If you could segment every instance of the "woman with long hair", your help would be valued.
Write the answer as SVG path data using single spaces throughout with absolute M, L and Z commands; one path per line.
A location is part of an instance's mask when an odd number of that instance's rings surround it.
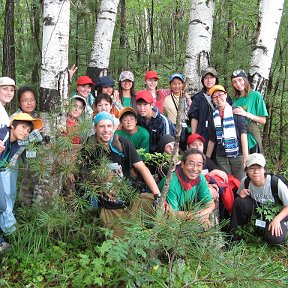
M 232 92 L 234 97 L 233 108 L 233 113 L 237 115 L 243 115 L 246 119 L 247 125 L 247 129 L 248 145 L 250 154 L 263 151 L 262 144 L 262 139 L 258 125 L 260 124 L 265 125 L 268 114 L 262 95 L 257 91 L 252 90 L 251 86 L 247 78 L 245 71 L 241 70 L 236 70 L 231 74 Z

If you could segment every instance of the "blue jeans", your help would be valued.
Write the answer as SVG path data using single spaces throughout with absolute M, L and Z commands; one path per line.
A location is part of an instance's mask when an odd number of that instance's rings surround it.
M 0 180 L 0 215 L 5 211 L 7 207 L 5 194 L 4 191 L 4 186 L 1 180 L 1 177 Z
M 3 232 L 8 234 L 14 232 L 16 228 L 15 226 L 16 222 L 13 211 L 14 205 L 15 204 L 17 187 L 16 186 L 18 174 L 18 166 L 16 169 L 12 170 L 7 169 L 7 170 L 0 172 L 0 186 L 2 185 L 3 190 L 2 195 L 4 191 L 4 196 L 6 200 L 6 208 L 0 216 L 0 227 Z

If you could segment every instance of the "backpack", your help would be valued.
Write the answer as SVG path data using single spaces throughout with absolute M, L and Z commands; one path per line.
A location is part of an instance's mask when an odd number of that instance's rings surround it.
M 278 182 L 279 178 L 286 186 L 288 186 L 288 182 L 283 175 L 275 175 L 272 173 L 268 173 L 268 175 L 271 175 L 271 190 L 274 200 L 277 205 L 283 205 L 283 204 L 281 200 L 278 195 Z M 247 175 L 247 177 L 244 181 L 244 188 L 247 189 L 248 189 L 249 184 L 251 180 Z
M 228 212 L 231 215 L 235 196 L 235 195 L 240 185 L 240 181 L 232 175 L 228 174 L 228 183 L 225 183 L 222 178 L 218 177 L 220 176 L 215 176 L 211 177 L 206 174 L 205 177 L 209 184 L 217 184 L 217 185 L 219 189 L 219 194 L 222 200 L 223 204 L 225 208 Z

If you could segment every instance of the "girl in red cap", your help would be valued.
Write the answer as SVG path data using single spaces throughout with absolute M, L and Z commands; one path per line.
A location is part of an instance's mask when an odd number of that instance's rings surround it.
M 80 76 L 77 81 L 76 85 L 76 91 L 73 95 L 73 96 L 77 95 L 82 97 L 85 98 L 86 103 L 85 112 L 89 114 L 88 115 L 92 117 L 93 113 L 92 106 L 95 100 L 94 96 L 91 93 L 92 87 L 95 86 L 91 78 L 85 75 L 86 76 Z
M 163 114 L 163 103 L 165 96 L 169 95 L 170 93 L 170 89 L 157 89 L 159 79 L 158 74 L 154 71 L 151 70 L 147 72 L 144 77 L 144 81 L 146 89 L 147 90 L 152 94 L 154 101 L 154 106 L 156 106 L 158 108 L 159 112 Z

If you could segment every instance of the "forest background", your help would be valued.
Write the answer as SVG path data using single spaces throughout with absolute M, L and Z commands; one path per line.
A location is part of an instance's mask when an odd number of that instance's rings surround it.
M 261 246 L 238 246 L 225 252 L 215 252 L 215 247 L 208 243 L 191 248 L 191 242 L 198 237 L 207 237 L 212 235 L 192 233 L 195 229 L 188 224 L 170 223 L 163 228 L 163 223 L 157 223 L 156 228 L 148 233 L 144 233 L 143 227 L 135 224 L 129 233 L 134 236 L 127 240 L 107 240 L 102 242 L 104 233 L 109 239 L 109 231 L 97 227 L 97 222 L 80 199 L 74 198 L 72 204 L 60 200 L 39 212 L 35 207 L 29 211 L 19 206 L 17 211 L 19 226 L 16 233 L 12 237 L 14 248 L 7 256 L 1 258 L 0 287 L 22 287 L 28 285 L 35 287 L 59 286 L 64 287 L 139 287 L 188 287 L 195 284 L 199 287 L 263 287 L 272 285 L 280 287 L 287 285 L 287 261 L 285 252 Z M 160 77 L 160 87 L 168 87 L 168 76 L 175 71 L 183 72 L 189 20 L 190 0 L 121 0 L 119 5 L 110 58 L 109 73 L 117 82 L 120 71 L 128 69 L 135 73 L 137 90 L 144 88 L 143 78 L 146 71 L 150 69 L 156 70 Z M 231 92 L 230 75 L 232 71 L 240 68 L 248 71 L 258 14 L 259 0 L 217 0 L 215 6 L 210 64 L 216 68 L 220 76 L 220 82 Z M 287 173 L 287 97 L 288 37 L 287 33 L 288 23 L 288 2 L 286 1 L 277 40 L 269 82 L 264 99 L 269 111 L 269 118 L 263 130 L 265 149 L 271 171 Z M 18 86 L 27 85 L 39 90 L 40 84 L 42 13 L 41 1 L 15 0 L 14 20 L 15 44 L 15 78 Z M 76 76 L 85 75 L 90 58 L 97 17 L 101 1 L 85 0 L 73 0 L 70 6 L 69 66 L 75 63 L 79 68 L 69 91 L 74 91 Z M 5 1 L 0 1 L 0 39 L 4 38 L 5 20 Z M 164 262 L 151 256 L 160 246 L 166 251 Z M 6 65 L 3 61 L 3 42 L 0 42 L 0 65 L 3 72 Z M 13 113 L 17 108 L 17 100 L 13 102 L 8 109 Z M 185 257 L 189 258 L 183 263 L 178 261 Z M 217 231 L 214 231 L 212 237 L 218 237 Z M 184 230 L 189 242 L 182 235 Z M 95 239 L 99 240 L 99 244 L 95 245 Z
M 121 0 L 119 4 L 111 51 L 109 67 L 109 74 L 117 81 L 121 70 L 130 69 L 135 73 L 137 90 L 144 88 L 143 77 L 146 70 L 155 69 L 160 76 L 160 87 L 168 87 L 168 76 L 175 71 L 183 72 L 190 14 L 190 0 L 169 0 L 129 1 Z M 222 0 L 215 1 L 215 5 L 210 64 L 216 68 L 220 76 L 220 83 L 225 86 L 231 92 L 230 76 L 232 71 L 240 68 L 249 71 L 252 45 L 257 24 L 259 0 L 243 1 Z M 287 8 L 288 4 L 286 0 L 279 31 L 267 90 L 264 96 L 270 117 L 264 128 L 264 140 L 266 152 L 271 160 L 271 170 L 284 172 L 288 154 L 285 149 L 287 140 L 287 83 L 286 79 L 288 58 L 287 51 L 288 37 L 286 31 L 288 24 Z M 41 1 L 27 1 L 21 0 L 15 2 L 14 21 L 15 47 L 15 71 L 11 72 L 12 77 L 15 73 L 18 86 L 29 85 L 39 91 L 40 79 L 42 32 L 42 10 Z M 75 88 L 76 76 L 85 75 L 90 60 L 95 28 L 100 5 L 100 1 L 84 0 L 71 1 L 70 12 L 69 65 L 75 64 L 79 68 L 72 84 L 71 91 Z M 5 18 L 5 1 L 0 4 L 1 18 L 0 40 L 4 38 Z M 3 73 L 7 68 L 3 62 L 3 42 L 0 42 L 0 67 Z M 10 107 L 11 112 L 15 110 L 17 106 L 15 98 Z M 7 63 L 13 71 L 14 64 Z

